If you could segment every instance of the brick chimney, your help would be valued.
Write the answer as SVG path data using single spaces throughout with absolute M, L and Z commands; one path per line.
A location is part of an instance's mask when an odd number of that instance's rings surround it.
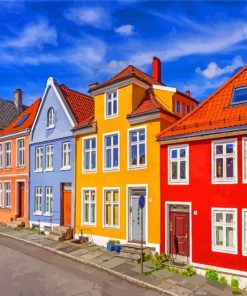
M 186 92 L 186 96 L 190 97 L 190 90 L 187 90 Z
M 161 62 L 159 58 L 155 57 L 153 57 L 152 66 L 152 76 L 157 82 L 161 82 Z
M 16 89 L 14 92 L 14 102 L 17 109 L 21 109 L 22 107 L 22 94 L 23 94 L 21 89 Z

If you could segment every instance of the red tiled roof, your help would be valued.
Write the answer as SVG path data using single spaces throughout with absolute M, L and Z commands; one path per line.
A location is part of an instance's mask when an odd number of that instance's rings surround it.
M 231 105 L 231 99 L 234 88 L 245 85 L 247 85 L 247 66 L 245 66 L 230 79 L 218 89 L 189 114 L 162 132 L 158 136 L 158 140 L 164 140 L 171 137 L 178 137 L 187 134 L 198 133 L 196 132 L 212 131 L 216 129 L 220 129 L 239 126 L 247 124 L 247 104 L 237 105 Z
M 39 107 L 41 102 L 41 98 L 38 98 L 32 105 L 27 108 L 9 125 L 4 129 L 0 132 L 0 136 L 2 135 L 14 133 L 22 130 L 31 128 L 34 121 Z M 20 123 L 20 124 L 17 123 L 21 122 Z
M 91 116 L 74 127 L 73 130 L 75 130 L 86 127 L 93 124 L 95 121 L 94 115 Z
M 58 86 L 68 104 L 78 124 L 86 120 L 91 116 L 94 114 L 94 99 L 91 97 L 71 89 L 62 84 Z
M 162 83 L 157 81 L 151 76 L 145 73 L 132 65 L 130 65 L 117 74 L 110 79 L 106 81 L 91 88 L 90 87 L 90 91 L 96 90 L 111 84 L 130 78 L 134 77 L 151 85 L 153 84 L 160 85 L 165 85 Z

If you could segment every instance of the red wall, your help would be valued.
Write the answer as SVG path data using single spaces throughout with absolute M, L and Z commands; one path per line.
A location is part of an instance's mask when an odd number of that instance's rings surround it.
M 211 140 L 193 142 L 189 142 L 189 185 L 168 185 L 168 162 L 167 152 L 168 150 L 166 145 L 161 146 L 161 238 L 161 252 L 165 252 L 165 222 L 165 201 L 171 201 L 192 202 L 192 262 L 209 265 L 240 270 L 247 271 L 247 257 L 242 255 L 242 208 L 247 208 L 247 184 L 242 184 L 242 137 L 238 137 L 238 184 L 212 184 L 211 163 Z M 211 238 L 212 240 L 211 209 L 213 207 L 237 208 L 238 226 L 237 224 L 238 242 L 238 252 L 236 255 L 212 251 Z M 197 215 L 193 215 L 193 211 L 198 211 Z

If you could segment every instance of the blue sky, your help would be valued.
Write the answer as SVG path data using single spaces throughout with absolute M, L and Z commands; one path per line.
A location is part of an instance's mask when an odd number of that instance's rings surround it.
M 100 82 L 112 76 L 130 63 L 151 74 L 151 62 L 153 56 L 157 56 L 162 60 L 163 68 L 162 77 L 165 84 L 175 87 L 182 91 L 191 90 L 191 95 L 201 100 L 205 99 L 208 95 L 247 63 L 247 2 L 213 2 L 201 2 L 133 1 L 127 1 L 42 1 L 20 1 L 0 2 L 0 75 L 1 79 L 0 88 L 0 97 L 11 99 L 15 88 L 22 88 L 24 92 L 24 103 L 29 104 L 39 96 L 43 95 L 48 76 L 55 77 L 59 82 L 77 90 L 86 92 L 89 84 L 96 81 Z

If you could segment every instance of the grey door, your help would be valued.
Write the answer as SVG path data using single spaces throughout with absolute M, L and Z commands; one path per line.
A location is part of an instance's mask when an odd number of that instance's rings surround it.
M 131 236 L 130 239 L 132 242 L 140 242 L 141 240 L 141 210 L 139 207 L 139 196 L 133 195 L 131 197 L 130 220 L 130 224 L 131 228 L 130 235 Z M 143 237 L 145 243 L 145 207 L 143 210 Z

